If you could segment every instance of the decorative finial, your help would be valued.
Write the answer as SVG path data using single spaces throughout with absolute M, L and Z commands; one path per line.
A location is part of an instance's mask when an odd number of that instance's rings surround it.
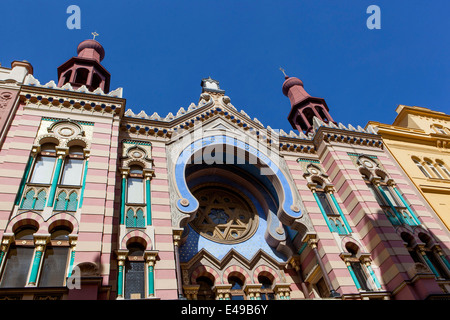
M 100 35 L 98 33 L 94 31 L 95 32 L 90 33 L 93 35 L 93 40 L 95 40 L 95 37 Z
M 285 77 L 288 77 L 285 72 L 285 70 L 281 67 L 278 69 L 283 72 L 281 73 L 283 73 Z

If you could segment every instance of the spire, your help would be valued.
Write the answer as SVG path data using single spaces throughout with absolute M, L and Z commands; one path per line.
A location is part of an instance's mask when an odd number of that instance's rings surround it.
M 109 93 L 110 77 L 110 73 L 101 65 L 101 61 L 105 58 L 105 51 L 103 46 L 94 38 L 99 35 L 95 32 L 93 33 L 94 39 L 83 40 L 77 47 L 77 57 L 73 57 L 60 66 L 58 68 L 58 87 L 62 87 L 64 84 L 69 83 L 76 89 L 84 85 L 89 91 L 93 91 L 98 88 L 101 88 L 105 93 Z
M 328 113 L 329 109 L 324 99 L 323 98 L 313 97 L 307 93 L 301 80 L 295 77 L 290 77 L 285 74 L 285 80 L 282 86 L 282 93 L 289 98 L 291 106 L 291 110 L 288 116 L 288 120 L 293 128 L 301 132 L 307 133 L 313 131 L 313 118 L 316 117 L 320 120 L 326 123 L 331 122 L 335 123 L 330 114 Z

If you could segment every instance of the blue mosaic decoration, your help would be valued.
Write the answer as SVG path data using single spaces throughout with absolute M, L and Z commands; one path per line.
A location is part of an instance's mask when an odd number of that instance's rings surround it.
M 260 203 L 254 196 L 254 195 L 245 188 L 234 181 L 219 176 L 214 178 L 214 182 L 225 184 L 245 194 L 253 204 L 259 216 L 259 221 L 257 229 L 254 235 L 245 241 L 238 243 L 226 244 L 213 241 L 202 236 L 198 233 L 189 225 L 186 227 L 189 232 L 186 242 L 180 248 L 180 258 L 181 262 L 186 262 L 196 255 L 200 250 L 205 249 L 220 261 L 229 251 L 233 249 L 250 261 L 256 253 L 260 250 L 264 251 L 276 260 L 280 262 L 286 262 L 287 258 L 282 254 L 278 252 L 273 248 L 269 246 L 265 238 L 265 233 L 269 232 L 278 236 L 279 241 L 285 240 L 285 234 L 281 235 L 276 233 L 275 229 L 281 224 L 276 214 L 276 205 L 272 197 L 261 187 L 261 192 L 269 207 L 269 213 L 265 213 Z M 208 176 L 204 176 L 195 179 L 188 184 L 190 188 L 210 181 Z
M 176 162 L 175 173 L 178 189 L 182 199 L 177 201 L 177 206 L 180 211 L 187 214 L 193 214 L 198 208 L 198 202 L 192 194 L 187 186 L 185 179 L 185 168 L 194 153 L 202 149 L 207 146 L 220 145 L 230 145 L 245 151 L 256 157 L 269 168 L 280 185 L 281 185 L 283 197 L 281 205 L 283 211 L 292 219 L 300 218 L 302 215 L 302 211 L 296 212 L 290 208 L 294 205 L 294 197 L 287 179 L 283 174 L 278 166 L 268 157 L 264 153 L 244 142 L 233 137 L 229 137 L 224 135 L 219 135 L 215 136 L 205 137 L 194 142 L 185 148 L 180 154 Z

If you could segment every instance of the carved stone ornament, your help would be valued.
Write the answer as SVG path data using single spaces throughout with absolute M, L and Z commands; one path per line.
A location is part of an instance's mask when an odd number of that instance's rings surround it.
M 0 94 L 0 109 L 2 109 L 6 108 L 8 102 L 12 97 L 13 96 L 12 93 L 8 92 L 4 92 Z
M 83 277 L 87 277 L 100 276 L 100 272 L 98 267 L 96 263 L 90 262 L 84 262 L 77 265 L 80 270 L 81 276 Z

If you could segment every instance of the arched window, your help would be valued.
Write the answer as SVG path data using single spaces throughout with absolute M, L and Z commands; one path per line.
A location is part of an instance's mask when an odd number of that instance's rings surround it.
M 141 204 L 145 203 L 144 198 L 144 190 L 143 173 L 143 168 L 137 165 L 130 166 L 130 172 L 129 176 L 127 180 L 127 203 L 136 204 Z
M 420 258 L 420 253 L 415 249 L 416 247 L 415 240 L 414 242 L 414 237 L 408 233 L 402 231 L 401 235 L 400 235 L 404 242 L 404 244 L 408 250 L 409 253 L 414 262 L 419 263 L 424 263 L 423 259 Z
M 261 285 L 262 283 L 261 290 L 261 300 L 275 300 L 275 296 L 273 290 L 273 281 L 266 276 L 262 275 L 259 275 L 258 277 L 258 281 Z
M 69 148 L 69 153 L 65 160 L 64 167 L 60 183 L 61 185 L 80 186 L 82 181 L 82 176 L 84 164 L 84 154 L 83 147 L 79 146 L 73 146 Z
M 231 296 L 231 300 L 245 300 L 243 288 L 244 286 L 244 282 L 241 278 L 236 275 L 230 275 L 228 278 L 228 283 L 232 285 L 231 289 L 230 290 Z
M 96 73 L 94 73 L 92 79 L 91 87 L 94 89 L 98 88 L 98 86 L 99 88 L 102 81 L 102 78 Z
M 394 192 L 392 187 L 386 183 L 385 178 L 379 179 L 374 183 L 370 180 L 364 172 L 362 176 L 367 186 L 377 201 L 379 205 L 387 217 L 390 221 L 392 225 L 400 225 L 404 223 L 410 225 L 417 225 L 417 224 L 403 203 Z
M 53 173 L 54 168 L 56 159 L 56 145 L 52 143 L 46 143 L 41 146 L 40 154 L 37 157 L 34 166 L 29 183 L 36 184 L 50 184 Z
M 447 134 L 447 133 L 443 127 L 439 125 L 436 125 L 432 126 L 432 127 L 436 133 L 441 134 Z
M 77 210 L 78 200 L 77 194 L 74 190 L 68 195 L 65 191 L 61 191 L 58 195 L 55 202 L 54 210 L 61 211 L 75 211 Z
M 32 188 L 26 192 L 24 197 L 23 197 L 21 205 L 20 204 L 20 209 L 22 209 L 43 210 L 46 202 L 46 191 L 44 190 L 39 191 L 36 196 L 35 194 L 35 190 Z
M 443 173 L 448 177 L 446 178 L 450 178 L 450 173 L 449 171 L 443 162 L 439 161 L 436 161 L 437 166 L 438 166 Z
M 63 76 L 63 85 L 71 81 L 70 80 L 72 74 L 72 70 L 70 70 L 66 72 Z
M 213 289 L 214 283 L 212 280 L 205 276 L 201 276 L 196 279 L 196 283 L 200 286 L 198 290 L 197 299 L 200 300 L 215 300 L 215 295 Z
M 67 273 L 68 258 L 70 249 L 69 237 L 71 230 L 68 226 L 58 226 L 53 229 L 51 233 L 50 242 L 46 247 L 40 275 L 39 287 L 57 287 L 64 286 Z
M 78 68 L 76 71 L 75 79 L 75 83 L 78 84 L 86 84 L 87 82 L 88 77 L 89 73 L 89 70 L 85 68 Z
M 317 112 L 321 118 L 326 124 L 327 122 L 328 124 L 329 120 L 326 115 L 324 111 L 322 106 L 316 106 L 315 108 Z
M 144 211 L 140 208 L 136 209 L 136 211 L 130 208 L 129 208 L 127 212 L 126 219 L 126 227 L 129 228 L 145 228 L 145 222 Z
M 125 263 L 125 299 L 136 299 L 145 298 L 145 269 L 144 252 L 145 248 L 142 244 L 135 242 L 128 245 L 127 248 L 129 252 L 127 259 Z
M 446 280 L 450 279 L 450 271 L 445 265 L 443 259 L 439 257 L 438 253 L 435 251 L 433 241 L 431 237 L 423 233 L 419 233 L 418 238 L 427 245 L 420 247 L 420 251 L 425 261 L 430 268 L 436 276 L 437 278 L 446 279 Z M 442 257 L 445 259 L 445 256 Z
M 312 126 L 313 122 L 313 118 L 315 115 L 313 110 L 309 107 L 303 110 L 303 113 L 310 126 Z
M 297 116 L 295 124 L 296 123 L 297 125 L 297 129 L 299 129 L 299 131 L 305 133 L 306 135 L 307 131 L 307 126 L 304 122 L 301 116 Z M 300 128 L 298 126 L 299 124 Z
M 352 255 L 346 258 L 347 267 L 354 281 L 357 288 L 361 290 L 369 291 L 373 290 L 370 283 L 367 273 L 367 269 L 361 262 L 359 258 L 357 257 L 358 249 L 356 246 L 351 243 L 347 243 L 346 247 L 347 251 Z
M 436 176 L 436 177 L 440 179 L 444 179 L 440 172 L 435 168 L 431 160 L 429 159 L 424 159 L 427 165 Z
M 33 235 L 38 229 L 34 226 L 29 225 L 19 228 L 15 233 L 15 242 L 10 247 L 7 255 L 0 285 L 1 288 L 20 287 L 25 287 L 27 283 L 27 279 L 34 252 L 34 246 Z
M 413 161 L 419 169 L 427 178 L 431 178 L 431 175 L 430 174 L 420 162 L 418 159 L 414 158 L 412 158 Z
M 345 224 L 341 220 L 346 218 L 341 214 L 342 212 L 338 207 L 339 205 L 331 192 L 326 191 L 324 185 L 323 187 L 322 181 L 317 178 L 313 178 L 313 182 L 317 185 L 311 187 L 316 201 L 319 206 L 320 210 L 324 216 L 329 227 L 331 232 L 336 232 L 341 235 L 345 235 L 351 232 L 349 226 L 349 232 L 346 228 Z

